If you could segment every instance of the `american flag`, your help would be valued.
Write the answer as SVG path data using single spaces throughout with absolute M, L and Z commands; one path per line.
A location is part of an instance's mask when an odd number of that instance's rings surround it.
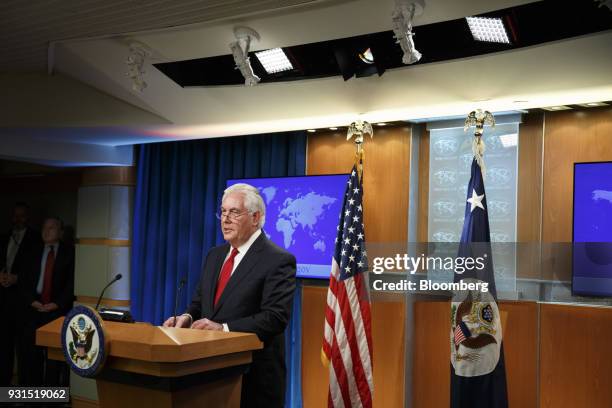
M 327 298 L 322 356 L 323 361 L 329 366 L 330 380 L 328 398 L 328 407 L 372 407 L 373 386 L 372 361 L 371 311 L 367 283 L 367 264 L 363 218 L 363 188 L 355 165 L 347 182 L 342 211 L 340 216 Z
M 466 338 L 470 336 L 470 332 L 467 326 L 464 322 L 462 322 L 456 326 L 454 333 L 454 341 L 457 345 L 464 341 Z

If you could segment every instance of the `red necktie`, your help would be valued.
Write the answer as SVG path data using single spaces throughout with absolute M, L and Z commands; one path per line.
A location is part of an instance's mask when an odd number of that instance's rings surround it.
M 50 303 L 51 300 L 52 282 L 53 271 L 55 259 L 54 250 L 53 246 L 50 246 L 45 265 L 43 287 L 41 295 L 41 303 L 44 304 Z
M 225 262 L 222 267 L 219 278 L 215 294 L 214 303 L 215 308 L 217 303 L 231 276 L 234 264 L 234 259 L 238 252 L 237 248 L 233 248 L 230 256 Z

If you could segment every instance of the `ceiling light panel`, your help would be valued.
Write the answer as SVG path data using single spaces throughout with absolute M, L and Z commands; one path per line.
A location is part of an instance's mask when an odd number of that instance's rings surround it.
M 268 74 L 271 74 L 286 71 L 292 70 L 293 66 L 282 49 L 280 48 L 276 48 L 254 53 Z
M 567 110 L 571 110 L 572 108 L 568 106 L 564 105 L 558 105 L 560 106 L 543 107 L 542 109 L 549 111 L 556 111 Z
M 470 17 L 466 17 L 467 22 L 474 39 L 480 41 L 511 44 L 505 27 L 501 18 Z
M 583 107 L 595 107 L 608 106 L 608 104 L 603 102 L 589 102 L 591 103 L 579 104 L 579 105 Z

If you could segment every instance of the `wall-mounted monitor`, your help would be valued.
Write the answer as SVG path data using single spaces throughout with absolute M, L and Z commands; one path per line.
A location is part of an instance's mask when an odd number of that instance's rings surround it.
M 596 162 L 594 163 L 575 163 L 574 170 L 573 215 L 572 290 L 574 295 L 593 296 L 612 296 L 612 162 Z
M 326 175 L 268 178 L 234 179 L 226 181 L 228 187 L 237 183 L 246 183 L 258 188 L 266 205 L 266 221 L 263 229 L 268 238 L 295 255 L 297 260 L 297 277 L 302 278 L 310 278 L 329 279 L 339 217 L 348 178 L 348 173 L 339 175 Z

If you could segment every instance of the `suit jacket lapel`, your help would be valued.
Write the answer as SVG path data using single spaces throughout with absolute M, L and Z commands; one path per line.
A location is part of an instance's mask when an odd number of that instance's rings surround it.
M 239 284 L 242 279 L 244 279 L 259 260 L 259 253 L 263 248 L 267 239 L 264 233 L 262 232 L 249 249 L 230 278 L 214 310 L 213 317 L 222 306 L 224 302 L 231 294 Z
M 62 277 L 66 273 L 71 260 L 70 252 L 72 248 L 67 244 L 63 242 L 59 243 L 57 252 L 56 257 L 56 262 L 54 266 L 54 276 L 56 271 L 61 271 Z

